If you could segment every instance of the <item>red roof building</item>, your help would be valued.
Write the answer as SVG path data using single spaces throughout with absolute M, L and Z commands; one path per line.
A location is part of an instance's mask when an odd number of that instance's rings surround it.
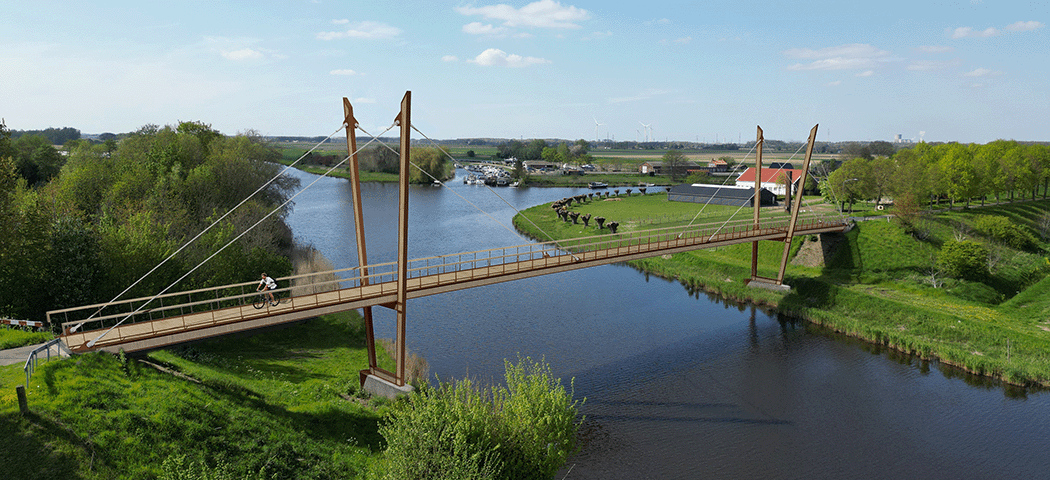
M 800 171 L 785 169 L 762 168 L 762 172 L 761 187 L 765 188 L 777 195 L 785 195 L 784 181 L 777 182 L 782 177 L 786 178 L 789 174 L 793 185 L 793 191 L 797 191 L 798 183 L 801 175 Z M 753 188 L 755 187 L 755 181 L 756 173 L 754 168 L 747 168 L 736 180 L 736 185 Z

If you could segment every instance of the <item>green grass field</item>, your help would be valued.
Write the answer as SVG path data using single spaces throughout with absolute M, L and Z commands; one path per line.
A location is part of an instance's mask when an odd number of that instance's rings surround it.
M 5 472 L 18 472 L 18 478 L 156 478 L 180 462 L 184 469 L 212 472 L 205 478 L 355 478 L 362 476 L 383 449 L 378 427 L 386 407 L 357 403 L 358 371 L 367 366 L 360 318 L 355 314 L 329 316 L 248 337 L 222 339 L 150 354 L 146 360 L 176 374 L 163 372 L 136 361 L 101 352 L 42 363 L 27 388 L 31 415 L 23 417 L 18 412 L 14 386 L 25 382 L 20 364 L 0 368 L 0 460 Z M 393 369 L 389 356 L 380 351 L 381 365 Z
M 942 244 L 957 237 L 975 215 L 1003 215 L 1031 229 L 1039 213 L 1050 209 L 1050 200 L 947 211 L 923 219 L 924 239 L 906 233 L 897 222 L 883 219 L 857 223 L 824 265 L 787 265 L 785 283 L 794 287 L 788 294 L 747 287 L 744 282 L 750 275 L 750 244 L 743 244 L 634 261 L 630 265 L 662 277 L 676 279 L 695 292 L 708 291 L 729 299 L 759 304 L 867 340 L 1020 385 L 1050 385 L 1050 262 L 1045 256 L 1050 244 L 1041 243 L 1038 251 L 1003 250 L 1001 259 L 985 278 L 976 281 L 942 277 L 936 288 L 928 279 Z M 702 210 L 700 205 L 666 201 L 666 195 L 635 196 L 614 201 L 588 201 L 571 209 L 621 223 L 620 232 L 679 225 Z M 547 234 L 560 239 L 602 234 L 595 225 L 588 228 L 561 221 L 547 204 L 525 210 L 515 218 L 515 226 L 538 239 L 546 239 Z M 776 277 L 783 246 L 780 242 L 760 242 L 759 276 Z M 730 218 L 749 219 L 752 210 L 709 205 L 694 223 L 716 223 Z M 792 259 L 814 237 L 796 238 L 791 250 Z M 988 239 L 972 234 L 969 238 L 988 243 Z M 532 220 L 539 228 L 523 220 L 522 215 Z M 772 209 L 768 215 L 784 215 Z

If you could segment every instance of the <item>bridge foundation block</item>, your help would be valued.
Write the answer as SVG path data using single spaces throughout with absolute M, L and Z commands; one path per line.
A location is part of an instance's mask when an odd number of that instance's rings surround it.
M 390 399 L 394 399 L 400 396 L 410 394 L 415 389 L 410 385 L 398 386 L 374 375 L 366 375 L 362 388 L 371 395 L 380 396 Z
M 791 291 L 791 286 L 784 284 L 776 284 L 775 281 L 759 278 L 755 278 L 747 281 L 746 286 L 754 288 L 762 288 L 775 291 Z

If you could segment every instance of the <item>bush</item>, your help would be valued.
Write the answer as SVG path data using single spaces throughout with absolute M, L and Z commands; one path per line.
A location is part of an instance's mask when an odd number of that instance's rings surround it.
M 979 281 L 988 275 L 987 258 L 987 249 L 982 245 L 973 241 L 961 241 L 949 240 L 943 245 L 938 258 L 938 262 L 950 276 L 971 280 Z
M 976 231 L 980 233 L 1013 248 L 1023 250 L 1032 250 L 1036 245 L 1036 240 L 1033 234 L 1020 225 L 1014 223 L 1008 218 L 1004 216 L 986 215 L 978 215 L 973 222 L 973 226 Z
M 379 476 L 400 479 L 504 479 L 551 478 L 575 450 L 575 435 L 578 427 L 576 403 L 557 379 L 552 378 L 549 366 L 542 362 L 534 363 L 527 358 L 515 364 L 506 361 L 506 385 L 480 391 L 470 380 L 441 383 L 436 388 L 425 386 L 393 409 L 379 430 L 388 443 L 384 464 L 380 466 Z

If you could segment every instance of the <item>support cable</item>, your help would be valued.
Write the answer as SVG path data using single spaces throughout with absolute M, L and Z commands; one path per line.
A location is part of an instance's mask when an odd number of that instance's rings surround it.
M 519 233 L 501 222 L 489 213 L 472 202 L 440 180 L 436 178 L 413 162 L 409 162 L 418 170 L 448 190 L 505 229 L 509 232 L 520 237 Z M 577 256 L 560 245 L 560 243 L 539 227 L 534 224 L 527 216 L 521 215 L 545 235 L 553 241 L 558 248 L 566 252 L 576 260 L 581 261 Z M 456 160 L 451 155 L 423 133 L 413 126 L 412 129 L 419 133 L 454 162 Z M 487 185 L 485 186 L 498 198 L 520 214 L 520 211 L 500 196 Z M 379 143 L 394 153 L 398 153 L 391 147 L 382 142 Z
M 142 276 L 113 298 L 107 304 L 114 302 L 186 248 L 193 243 L 208 231 L 253 197 L 273 183 L 286 172 L 338 132 L 344 128 L 340 128 L 319 142 L 296 160 L 245 198 L 239 203 L 225 213 L 219 218 L 213 222 Z M 106 307 L 104 305 L 82 322 L 76 325 L 69 330 L 75 333 L 85 322 L 90 320 L 100 313 Z
M 725 184 L 732 177 L 727 177 L 726 181 L 716 189 L 716 192 L 711 195 L 708 200 L 705 204 L 693 219 L 689 223 L 686 227 L 687 229 L 695 221 L 714 197 L 717 193 Z M 807 145 L 803 143 L 800 147 L 786 162 L 780 162 L 783 163 L 788 163 Z M 757 176 L 755 180 L 757 184 L 761 184 L 761 178 L 759 177 L 759 173 L 756 168 L 755 176 Z M 744 159 L 746 159 L 750 154 L 757 146 L 757 142 L 745 156 Z M 782 165 L 774 171 L 774 175 L 778 172 L 784 170 Z M 741 210 L 739 208 L 730 218 L 727 222 L 733 219 L 737 213 Z M 755 196 L 753 193 L 749 199 L 749 201 L 754 201 Z M 684 231 L 678 235 L 679 239 L 685 233 Z M 786 185 L 785 188 L 790 188 L 790 185 Z M 720 229 L 723 227 L 719 227 L 719 231 Z
M 353 154 L 351 154 L 335 165 L 330 168 L 311 183 L 289 198 L 279 206 L 273 209 L 254 224 L 241 233 L 204 260 L 199 263 L 174 282 L 157 294 L 152 297 L 96 338 L 87 343 L 87 347 L 93 347 L 95 343 L 134 315 L 142 310 L 148 304 L 165 293 L 224 250 L 263 222 L 275 213 L 283 209 L 289 204 L 299 195 L 306 191 L 320 180 L 352 158 Z M 370 141 L 353 153 L 356 154 L 373 142 Z M 397 125 L 391 125 L 384 133 Z M 345 129 L 345 124 L 340 127 L 340 130 Z
M 506 200 L 501 196 L 487 184 L 484 185 L 488 190 L 541 232 L 557 245 L 559 249 L 565 251 L 577 261 L 581 261 L 575 254 L 561 246 L 559 242 L 536 224 L 513 205 Z M 438 145 L 431 139 L 418 129 L 412 126 L 415 131 L 431 142 L 432 145 L 451 159 L 455 161 L 451 154 L 446 151 Z M 444 188 L 449 188 L 450 191 L 455 191 L 439 180 L 435 178 L 434 180 L 441 184 Z M 507 229 L 516 235 L 520 236 L 520 234 L 503 225 Z M 426 174 L 432 178 L 434 177 L 428 173 Z M 497 223 L 503 224 L 497 220 Z
M 713 199 L 732 177 L 730 174 L 716 189 L 709 197 L 703 206 L 684 228 L 688 229 L 703 212 Z M 757 141 L 748 152 L 742 160 L 746 160 L 758 145 Z M 685 230 L 678 235 L 679 240 L 685 232 Z

